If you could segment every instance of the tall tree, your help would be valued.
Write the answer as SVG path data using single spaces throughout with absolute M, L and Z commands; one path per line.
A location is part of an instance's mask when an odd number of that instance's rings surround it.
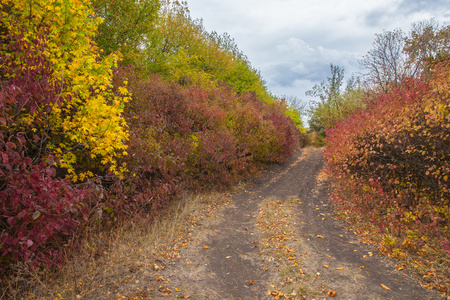
M 155 24 L 161 4 L 161 0 L 122 0 L 118 1 L 102 0 L 93 0 L 92 3 L 95 15 L 103 20 L 98 26 L 95 41 L 106 55 L 122 50 L 124 64 L 136 64 L 140 58 L 144 41 L 148 38 L 148 34 L 152 31 Z
M 335 122 L 347 117 L 357 109 L 364 106 L 362 100 L 364 92 L 360 85 L 359 80 L 353 77 L 349 80 L 344 89 L 344 68 L 330 64 L 331 76 L 327 80 L 315 85 L 312 89 L 306 92 L 307 96 L 315 97 L 321 99 L 318 101 L 312 101 L 308 112 L 309 116 L 309 124 L 310 130 L 319 134 L 319 139 L 323 141 L 325 137 L 325 129 L 334 127 Z
M 450 57 L 450 26 L 446 26 L 440 27 L 438 22 L 433 19 L 412 23 L 410 34 L 407 36 L 399 29 L 392 31 L 385 31 L 380 34 L 376 34 L 372 49 L 359 62 L 366 71 L 364 76 L 367 84 L 372 88 L 386 93 L 393 87 L 399 86 L 405 78 L 412 77 L 417 77 L 429 74 L 434 64 L 447 59 Z
M 369 51 L 367 55 L 363 57 L 360 63 L 366 71 L 365 78 L 367 83 L 375 87 L 380 88 L 383 92 L 387 92 L 390 88 L 391 85 L 397 86 L 405 76 L 414 76 L 417 72 L 416 68 L 411 68 L 408 62 L 408 59 L 403 50 L 405 44 L 404 39 L 404 33 L 399 29 L 392 31 L 384 31 L 383 33 L 375 35 L 375 39 L 373 43 L 373 49 Z
M 424 75 L 428 75 L 433 67 L 434 64 L 441 61 L 446 60 L 450 58 L 450 25 L 440 27 L 442 26 L 434 19 L 427 20 L 416 22 L 411 25 L 411 31 L 409 36 L 405 40 L 405 45 L 404 50 L 408 57 L 408 61 L 410 65 L 414 66 L 416 72 Z
M 239 50 L 234 40 L 227 34 L 208 33 L 204 27 L 201 20 L 192 20 L 186 2 L 170 1 L 165 1 L 162 5 L 157 23 L 145 44 L 145 63 L 148 71 L 162 74 L 168 79 L 185 84 L 190 83 L 202 85 L 214 85 L 220 82 L 224 82 L 229 85 L 239 94 L 246 92 L 255 92 L 263 101 L 271 103 L 276 100 L 267 90 L 265 83 L 258 71 L 252 67 L 246 56 Z

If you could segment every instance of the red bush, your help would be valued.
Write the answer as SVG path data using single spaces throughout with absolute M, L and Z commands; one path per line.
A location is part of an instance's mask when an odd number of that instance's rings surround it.
M 51 114 L 52 108 L 60 106 L 64 99 L 61 94 L 61 83 L 50 82 L 53 71 L 43 54 L 27 53 L 27 67 L 17 65 L 7 56 L 1 58 L 1 64 L 9 67 L 3 68 L 0 96 L 0 239 L 1 261 L 22 259 L 32 261 L 34 267 L 41 262 L 52 264 L 61 262 L 61 247 L 65 244 L 72 244 L 73 235 L 85 226 L 90 207 L 89 206 L 86 186 L 82 189 L 75 187 L 67 180 L 58 178 L 48 143 L 57 141 L 57 137 L 52 136 L 52 125 Z M 20 52 L 28 48 L 24 41 L 20 43 L 11 38 L 9 46 L 9 50 Z M 35 45 L 42 53 L 45 49 L 38 41 L 34 41 Z
M 370 220 L 382 234 L 400 238 L 391 246 L 414 252 L 422 251 L 425 244 L 432 251 L 441 251 L 440 247 L 448 246 L 449 233 L 445 226 L 450 220 L 449 204 L 450 198 L 450 150 L 449 143 L 450 137 L 449 124 L 450 98 L 448 93 L 450 68 L 448 63 L 439 67 L 430 81 L 425 82 L 415 79 L 405 80 L 403 85 L 386 94 L 376 95 L 372 98 L 366 109 L 337 124 L 336 128 L 327 130 L 327 146 L 324 154 L 331 173 L 336 180 L 333 196 L 341 212 L 348 214 L 350 218 Z
M 206 90 L 193 86 L 181 86 L 177 84 L 164 82 L 158 75 L 154 75 L 148 80 L 138 80 L 131 70 L 121 70 L 116 74 L 119 81 L 128 76 L 133 99 L 126 109 L 126 117 L 130 132 L 127 151 L 129 155 L 123 158 L 131 173 L 123 180 L 116 178 L 112 193 L 117 198 L 113 202 L 118 211 L 129 205 L 140 208 L 148 212 L 154 211 L 184 189 L 201 189 L 207 187 L 223 188 L 232 184 L 254 172 L 264 163 L 280 162 L 298 146 L 297 131 L 293 123 L 274 107 L 268 107 L 258 100 L 255 94 L 248 93 L 238 97 L 230 87 L 210 88 Z
M 0 217 L 2 221 L 0 227 L 0 242 L 3 260 L 12 258 L 16 261 L 20 258 L 26 261 L 31 260 L 36 267 L 41 261 L 50 264 L 62 262 L 61 245 L 72 244 L 73 235 L 83 228 L 87 221 L 89 209 L 84 202 L 87 198 L 84 191 L 71 186 L 67 180 L 55 178 L 56 170 L 51 167 L 53 161 L 49 158 L 48 163 L 44 162 L 34 165 L 30 157 L 23 157 L 25 137 L 18 137 L 11 141 L 0 141 L 0 153 L 2 160 L 0 167 L 0 181 L 3 187 L 0 191 Z M 0 139 L 4 137 L 0 133 Z

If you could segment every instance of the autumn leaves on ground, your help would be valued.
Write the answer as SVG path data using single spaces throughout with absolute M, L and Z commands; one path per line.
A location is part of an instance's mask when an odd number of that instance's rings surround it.
M 272 96 L 263 80 L 228 34 L 207 33 L 199 20 L 191 20 L 186 3 L 155 0 L 133 1 L 1 0 L 1 43 L 0 105 L 0 299 L 95 299 L 175 297 L 264 299 L 337 297 L 357 299 L 357 295 L 399 299 L 405 295 L 446 296 L 449 290 L 450 63 L 449 54 L 450 27 L 442 27 L 432 20 L 413 24 L 410 36 L 398 31 L 376 34 L 373 50 L 361 61 L 367 72 L 362 78 L 353 78 L 343 87 L 344 69 L 332 64 L 330 77 L 307 93 L 320 100 L 309 108 L 309 131 L 307 135 L 295 103 Z M 308 143 L 325 146 L 322 159 L 320 150 L 299 150 Z M 376 249 L 396 263 L 385 262 L 375 254 Z M 340 228 L 352 225 L 351 238 Z M 366 248 L 353 232 L 375 248 Z M 422 281 L 413 285 L 414 277 Z

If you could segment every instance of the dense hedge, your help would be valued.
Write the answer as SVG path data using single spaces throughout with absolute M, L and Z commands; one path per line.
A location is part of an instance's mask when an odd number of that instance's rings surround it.
M 222 189 L 256 172 L 265 165 L 282 161 L 298 147 L 300 134 L 295 124 L 287 117 L 289 108 L 283 102 L 272 99 L 259 76 L 233 44 L 228 51 L 221 47 L 220 37 L 208 34 L 189 17 L 186 4 L 167 2 L 165 8 L 156 15 L 161 2 L 149 0 L 110 6 L 108 1 L 95 1 L 96 14 L 89 0 L 62 0 L 48 1 L 34 0 L 30 1 L 1 1 L 0 6 L 0 67 L 0 262 L 2 267 L 12 261 L 24 260 L 34 267 L 43 263 L 53 265 L 62 263 L 62 249 L 74 250 L 80 237 L 96 228 L 141 215 L 145 217 L 157 214 L 162 206 L 182 192 L 213 188 Z M 117 67 L 119 53 L 109 53 L 119 45 L 108 44 L 111 40 L 105 35 L 124 30 L 123 26 L 100 20 L 119 11 L 130 11 L 131 15 L 113 16 L 123 25 L 138 24 L 139 30 L 131 28 L 120 34 L 120 38 L 133 42 L 123 49 L 127 62 L 166 65 L 166 74 L 148 74 L 146 66 Z M 196 79 L 209 78 L 202 63 L 204 59 L 194 53 L 205 55 L 212 58 L 210 72 L 219 76 L 207 84 L 194 86 Z M 220 83 L 225 71 L 213 62 L 232 66 L 233 81 L 239 89 Z M 183 50 L 195 46 L 197 50 L 188 57 Z M 153 41 L 143 49 L 142 36 L 147 41 Z M 96 45 L 95 40 L 102 41 L 103 51 Z M 172 44 L 174 51 L 167 51 L 167 43 Z M 221 43 L 232 43 L 228 38 Z
M 129 88 L 133 96 L 126 110 L 125 115 L 130 131 L 130 138 L 128 142 L 128 155 L 123 158 L 130 172 L 124 179 L 114 176 L 114 191 L 126 194 L 119 197 L 123 200 L 131 198 L 136 202 L 134 206 L 148 211 L 159 207 L 166 201 L 186 189 L 194 190 L 206 188 L 224 188 L 255 172 L 267 163 L 281 162 L 297 148 L 299 143 L 299 133 L 294 124 L 275 106 L 270 107 L 259 101 L 254 93 L 247 93 L 238 96 L 227 86 L 211 88 L 207 90 L 192 86 L 184 87 L 174 83 L 167 83 L 159 75 L 143 80 L 135 78 L 132 72 L 122 70 L 115 75 L 131 78 Z
M 450 255 L 449 243 L 450 237 L 448 227 L 450 220 L 450 113 L 450 62 L 445 62 L 437 66 L 431 79 L 424 81 L 416 79 L 405 80 L 403 84 L 387 93 L 373 96 L 366 109 L 339 123 L 336 128 L 327 130 L 327 146 L 325 155 L 329 170 L 337 180 L 337 188 L 333 194 L 340 208 L 354 219 L 363 218 L 372 222 L 386 238 L 387 246 L 400 249 L 404 251 L 421 252 L 429 254 L 439 250 Z
M 227 86 L 205 89 L 166 82 L 157 75 L 142 81 L 129 70 L 116 69 L 110 92 L 121 94 L 121 85 L 127 78 L 132 96 L 124 109 L 123 117 L 128 125 L 128 140 L 123 141 L 128 155 L 117 155 L 117 164 L 128 168 L 119 174 L 102 167 L 91 155 L 88 148 L 81 145 L 72 150 L 83 164 L 75 166 L 79 170 L 83 165 L 94 174 L 91 178 L 77 183 L 64 176 L 68 173 L 60 165 L 51 145 L 65 139 L 63 134 L 53 130 L 53 110 L 65 106 L 72 96 L 66 93 L 62 97 L 60 83 L 51 80 L 54 71 L 46 56 L 32 51 L 27 58 L 27 64 L 21 69 L 11 62 L 3 74 L 15 75 L 2 77 L 0 95 L 0 244 L 1 256 L 0 263 L 4 264 L 16 260 L 26 260 L 36 266 L 43 262 L 49 265 L 62 263 L 62 248 L 70 249 L 76 246 L 75 239 L 86 229 L 119 219 L 126 220 L 139 214 L 146 216 L 157 213 L 159 208 L 183 191 L 210 188 L 224 188 L 259 170 L 264 164 L 280 162 L 295 150 L 299 142 L 299 132 L 293 122 L 285 116 L 283 103 L 266 104 L 261 102 L 254 93 L 237 94 Z
M 61 107 L 71 95 L 61 96 L 62 83 L 52 82 L 53 69 L 44 55 L 35 52 L 28 54 L 26 66 L 22 67 L 11 61 L 9 56 L 1 57 L 1 63 L 9 67 L 3 68 L 3 76 L 9 74 L 7 78 L 1 81 L 0 100 L 0 246 L 1 255 L 0 262 L 22 259 L 33 261 L 34 265 L 44 262 L 61 262 L 61 253 L 55 250 L 70 242 L 73 235 L 85 224 L 89 214 L 89 207 L 85 205 L 88 200 L 87 184 L 76 186 L 69 180 L 61 177 L 54 166 L 55 158 L 48 146 L 50 142 L 62 141 L 63 137 L 53 131 L 52 111 L 56 108 Z M 19 52 L 30 48 L 30 43 L 11 42 L 8 49 Z M 35 41 L 35 48 L 40 49 L 44 46 Z

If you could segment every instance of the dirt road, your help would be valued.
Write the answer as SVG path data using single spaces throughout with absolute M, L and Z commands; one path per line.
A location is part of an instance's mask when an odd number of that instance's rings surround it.
M 374 248 L 364 243 L 342 223 L 334 218 L 332 206 L 327 197 L 327 190 L 317 178 L 323 166 L 322 155 L 319 149 L 310 148 L 299 152 L 282 165 L 275 166 L 268 170 L 258 179 L 232 194 L 230 203 L 218 210 L 215 217 L 197 226 L 193 233 L 193 238 L 189 245 L 180 250 L 181 257 L 178 262 L 167 266 L 163 273 L 171 278 L 168 284 L 175 298 L 204 299 L 301 299 L 323 299 L 327 298 L 344 299 L 442 299 L 440 295 L 423 288 L 407 272 L 398 270 L 394 262 L 378 255 Z

